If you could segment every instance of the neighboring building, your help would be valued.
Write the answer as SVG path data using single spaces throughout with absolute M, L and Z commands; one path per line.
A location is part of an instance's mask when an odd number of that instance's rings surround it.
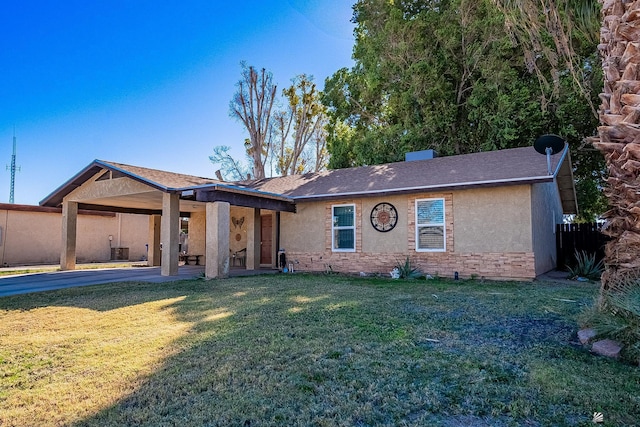
M 55 208 L 15 204 L 0 204 L 0 266 L 10 266 L 56 264 L 60 263 L 62 218 L 61 208 Z M 90 211 L 80 211 L 78 217 L 77 258 L 79 262 L 104 262 L 112 260 L 126 260 L 137 261 L 146 259 L 146 246 L 148 235 L 148 218 L 142 215 L 120 214 L 110 212 Z
M 180 217 L 189 217 L 189 252 L 205 264 L 207 277 L 226 277 L 230 267 L 253 269 L 277 266 L 278 249 L 285 249 L 288 262 L 298 271 L 324 271 L 381 273 L 388 274 L 395 264 L 408 256 L 413 264 L 432 275 L 470 277 L 528 280 L 556 267 L 555 228 L 565 214 L 578 213 L 568 148 L 551 157 L 552 174 L 548 175 L 546 158 L 531 148 L 524 148 L 403 162 L 233 183 L 96 160 L 40 203 L 44 206 L 63 206 L 66 219 L 63 234 L 62 268 L 74 268 L 75 212 L 78 208 L 149 214 L 150 264 L 161 265 L 163 275 L 176 275 L 178 266 L 178 223 Z M 160 251 L 160 241 L 169 243 Z

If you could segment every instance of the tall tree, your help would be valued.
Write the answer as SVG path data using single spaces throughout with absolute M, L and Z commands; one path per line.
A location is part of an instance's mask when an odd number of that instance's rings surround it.
M 521 59 L 522 50 L 505 30 L 504 17 L 488 0 L 452 0 L 448 1 L 418 0 L 410 1 L 360 0 L 354 7 L 356 43 L 353 56 L 356 64 L 351 70 L 340 70 L 327 80 L 325 87 L 325 102 L 334 121 L 340 121 L 353 129 L 350 141 L 330 140 L 331 166 L 347 163 L 340 156 L 345 154 L 356 164 L 369 164 L 400 160 L 406 151 L 433 147 L 442 155 L 456 154 L 531 144 L 536 137 L 564 125 L 555 114 L 555 108 L 541 108 L 539 85 L 529 72 Z M 559 83 L 572 77 L 559 75 Z M 568 92 L 562 92 L 559 99 L 563 100 Z M 561 91 L 569 86 L 560 84 Z
M 593 66 L 596 42 L 577 34 L 570 39 L 578 54 L 571 60 L 585 69 L 580 74 L 583 91 L 579 89 L 574 74 L 565 70 L 565 61 L 556 61 L 555 69 L 543 56 L 536 61 L 538 71 L 548 84 L 541 84 L 534 70 L 523 59 L 525 47 L 505 28 L 505 17 L 491 0 L 400 0 L 392 2 L 384 0 L 359 0 L 354 7 L 356 44 L 354 48 L 355 67 L 340 70 L 326 81 L 323 100 L 329 111 L 328 148 L 331 155 L 329 167 L 342 167 L 402 160 L 407 151 L 433 148 L 441 155 L 447 155 L 531 145 L 540 134 L 557 133 L 568 139 L 572 147 L 579 147 L 586 136 L 592 136 L 597 126 L 597 119 L 584 96 L 590 96 L 592 104 L 597 98 L 597 90 L 590 90 L 600 85 L 599 69 Z M 593 165 L 594 152 L 580 152 L 579 169 L 576 174 L 583 184 L 579 197 L 593 196 L 591 170 L 582 170 Z
M 505 23 L 510 35 L 514 37 L 523 49 L 524 58 L 529 71 L 535 74 L 541 86 L 542 107 L 546 109 L 548 104 L 558 97 L 560 89 L 560 75 L 569 73 L 576 90 L 583 95 L 583 100 L 589 104 L 595 116 L 597 116 L 588 81 L 589 70 L 585 68 L 579 51 L 580 47 L 587 47 L 589 54 L 597 42 L 597 22 L 596 18 L 597 2 L 589 0 L 564 0 L 561 5 L 555 0 L 492 0 L 505 17 Z
M 237 90 L 230 104 L 230 115 L 243 123 L 249 135 L 248 143 L 244 144 L 248 155 L 252 158 L 253 166 L 253 178 L 260 179 L 265 177 L 265 164 L 270 153 L 269 134 L 272 116 L 272 110 L 275 100 L 277 87 L 273 82 L 272 74 L 264 69 L 258 71 L 252 66 L 248 66 L 243 61 L 242 65 L 242 77 L 237 84 Z
M 286 100 L 286 108 L 275 115 L 275 130 L 276 138 L 275 149 L 277 158 L 278 172 L 283 176 L 298 174 L 309 171 L 317 171 L 323 169 L 326 159 L 326 135 L 324 129 L 326 119 L 325 108 L 320 101 L 320 94 L 312 78 L 303 74 L 293 79 L 293 84 L 283 90 L 283 95 Z

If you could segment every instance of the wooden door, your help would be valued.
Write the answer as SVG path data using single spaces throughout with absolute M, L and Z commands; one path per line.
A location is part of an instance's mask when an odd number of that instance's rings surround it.
M 260 264 L 272 264 L 273 260 L 272 259 L 272 215 L 265 215 L 261 217 L 261 239 Z

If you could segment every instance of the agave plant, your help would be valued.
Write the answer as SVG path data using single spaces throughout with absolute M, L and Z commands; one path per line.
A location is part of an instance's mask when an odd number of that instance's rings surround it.
M 576 251 L 575 254 L 576 262 L 576 266 L 574 267 L 567 266 L 570 273 L 571 277 L 582 277 L 593 280 L 599 280 L 604 269 L 604 265 L 602 260 L 596 261 L 596 253 L 588 253 L 585 251 Z
M 408 256 L 407 256 L 404 262 L 397 261 L 395 268 L 398 270 L 401 279 L 415 279 L 423 277 L 423 272 L 417 267 L 413 267 L 410 260 Z

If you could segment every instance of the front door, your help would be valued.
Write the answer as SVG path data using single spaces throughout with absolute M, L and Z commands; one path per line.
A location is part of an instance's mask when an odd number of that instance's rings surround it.
M 260 264 L 266 264 L 271 265 L 273 261 L 272 260 L 272 215 L 265 215 L 261 217 L 261 245 Z

